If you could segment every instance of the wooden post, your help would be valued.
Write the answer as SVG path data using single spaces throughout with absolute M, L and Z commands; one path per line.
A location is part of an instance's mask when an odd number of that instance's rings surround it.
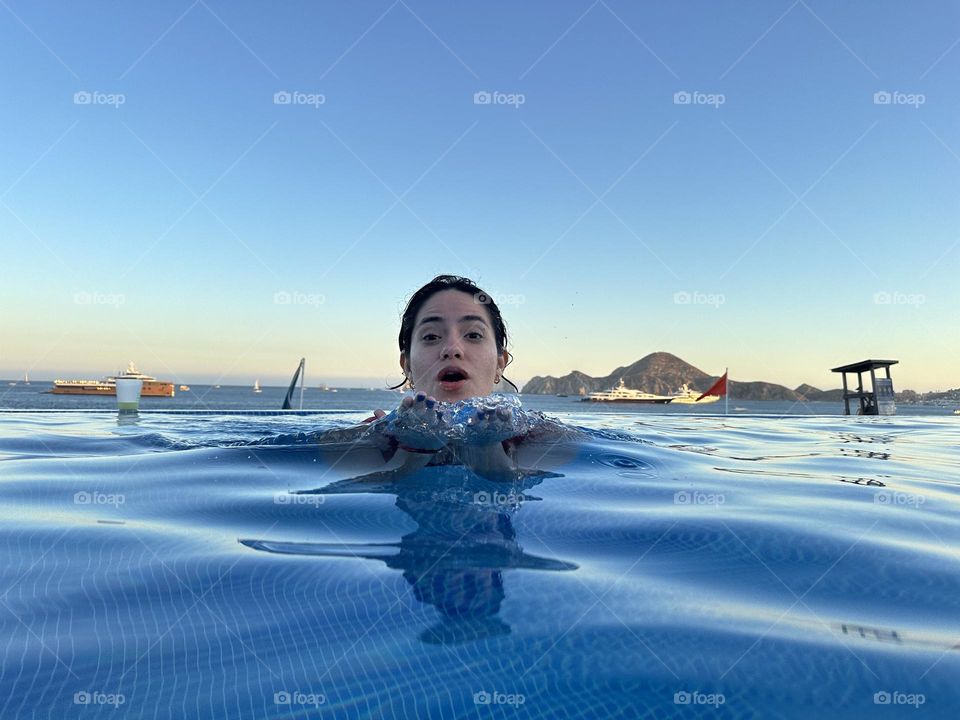
M 844 397 L 845 415 L 850 415 L 849 398 L 847 394 L 848 393 L 848 389 L 846 373 L 844 371 L 842 374 Z

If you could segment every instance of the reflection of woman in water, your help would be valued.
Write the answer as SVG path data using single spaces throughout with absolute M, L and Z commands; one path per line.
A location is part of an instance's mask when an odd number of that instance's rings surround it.
M 419 634 L 422 641 L 433 644 L 455 644 L 510 633 L 510 627 L 498 616 L 505 597 L 504 571 L 515 569 L 550 571 L 569 571 L 577 568 L 572 562 L 524 553 L 511 519 L 524 503 L 540 500 L 528 492 L 553 473 L 529 474 L 508 486 L 483 479 L 463 467 L 439 466 L 421 470 L 417 476 L 393 483 L 394 473 L 386 472 L 335 482 L 314 490 L 302 490 L 298 494 L 330 496 L 361 493 L 396 495 L 396 506 L 417 523 L 417 528 L 394 543 L 331 543 L 240 540 L 249 547 L 266 552 L 318 557 L 346 557 L 382 560 L 389 568 L 401 571 L 418 601 L 436 607 L 439 621 Z
M 404 310 L 399 336 L 399 363 L 406 379 L 399 385 L 414 389 L 415 394 L 404 398 L 397 410 L 389 414 L 379 408 L 362 426 L 325 433 L 320 442 L 339 442 L 369 439 L 381 451 L 384 461 L 407 470 L 441 464 L 464 464 L 485 477 L 507 479 L 514 472 L 516 447 L 524 440 L 556 433 L 561 426 L 538 415 L 535 423 L 528 422 L 533 415 L 516 411 L 518 407 L 499 401 L 491 394 L 503 381 L 518 390 L 502 373 L 511 360 L 505 324 L 495 301 L 467 278 L 441 274 L 415 292 Z M 460 443 L 451 441 L 449 431 L 453 422 L 470 429 Z M 463 402 L 473 398 L 490 398 L 489 402 Z

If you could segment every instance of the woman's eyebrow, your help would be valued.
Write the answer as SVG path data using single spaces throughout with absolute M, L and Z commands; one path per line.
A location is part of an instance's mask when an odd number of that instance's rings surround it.
M 469 321 L 478 321 L 486 325 L 487 323 L 483 317 L 478 315 L 465 315 L 460 318 L 459 321 L 461 323 Z M 440 316 L 428 316 L 421 319 L 419 325 L 426 324 L 432 322 L 443 322 L 444 318 Z

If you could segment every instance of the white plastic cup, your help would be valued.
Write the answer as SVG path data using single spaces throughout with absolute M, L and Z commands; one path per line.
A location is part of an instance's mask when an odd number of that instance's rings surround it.
M 116 393 L 119 411 L 122 412 L 137 412 L 143 381 L 138 379 L 116 379 Z

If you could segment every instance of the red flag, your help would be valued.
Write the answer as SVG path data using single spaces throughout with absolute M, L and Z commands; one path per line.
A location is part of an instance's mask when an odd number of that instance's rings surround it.
M 715 395 L 718 396 L 725 396 L 727 393 L 727 372 L 725 372 L 723 376 L 718 379 L 711 387 L 697 398 L 697 402 L 707 396 Z

